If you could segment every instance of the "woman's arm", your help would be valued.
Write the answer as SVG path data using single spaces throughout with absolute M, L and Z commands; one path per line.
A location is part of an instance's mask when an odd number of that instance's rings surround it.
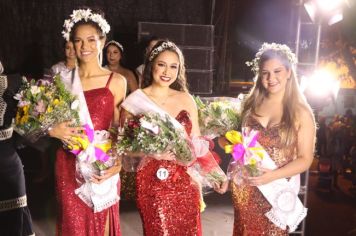
M 251 185 L 260 185 L 268 183 L 277 179 L 283 178 L 290 177 L 303 172 L 309 168 L 312 163 L 314 156 L 314 151 L 316 130 L 314 121 L 313 116 L 307 109 L 303 109 L 299 114 L 300 119 L 300 123 L 297 136 L 298 137 L 297 150 L 297 158 L 291 162 L 284 166 L 278 169 L 272 171 L 270 170 L 265 170 L 266 172 L 262 175 L 258 177 L 253 177 L 249 178 Z
M 196 137 L 201 135 L 199 126 L 198 115 L 198 111 L 197 106 L 193 98 L 189 93 L 185 93 L 184 100 L 185 104 L 184 102 L 185 107 L 183 108 L 189 113 L 192 124 L 192 127 L 191 136 Z
M 126 79 L 122 76 L 116 73 L 114 73 L 114 76 L 111 83 L 110 84 L 110 90 L 113 92 L 114 96 L 114 116 L 112 126 L 116 127 L 119 125 L 120 115 L 120 105 L 124 98 L 125 98 L 127 89 L 127 84 Z
M 138 89 L 138 84 L 136 78 L 136 77 L 132 71 L 128 69 L 127 70 L 127 76 L 126 80 L 127 78 L 128 88 L 130 92 L 132 92 Z

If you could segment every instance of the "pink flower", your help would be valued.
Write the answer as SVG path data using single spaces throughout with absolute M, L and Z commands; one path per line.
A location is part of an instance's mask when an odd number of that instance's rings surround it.
M 40 100 L 36 105 L 35 107 L 35 111 L 39 113 L 42 113 L 46 111 L 46 107 L 44 102 L 42 101 L 44 100 Z

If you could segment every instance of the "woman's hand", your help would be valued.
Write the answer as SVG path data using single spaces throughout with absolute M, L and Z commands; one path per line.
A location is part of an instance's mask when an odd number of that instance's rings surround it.
M 119 173 L 121 170 L 122 165 L 120 160 L 116 160 L 114 165 L 111 167 L 107 169 L 100 171 L 100 175 L 93 175 L 91 179 L 92 182 L 98 184 L 102 183 L 103 182 L 113 176 Z
M 78 144 L 74 139 L 73 141 L 73 137 L 78 137 L 85 138 L 84 130 L 86 130 L 82 127 L 72 127 L 73 123 L 72 121 L 67 121 L 54 125 L 48 132 L 49 136 L 52 137 L 59 139 L 66 144 L 71 146 L 78 145 Z
M 246 178 L 250 185 L 253 186 L 257 186 L 267 184 L 275 180 L 275 178 L 273 170 L 264 168 L 259 168 L 259 169 L 263 174 L 259 176 L 255 177 L 248 177 Z
M 217 193 L 222 194 L 223 194 L 227 191 L 229 182 L 227 179 L 225 181 L 219 184 L 215 183 L 217 184 L 214 184 L 214 189 Z
M 218 143 L 220 147 L 220 148 L 224 149 L 226 145 L 232 144 L 223 136 L 220 136 L 218 139 Z

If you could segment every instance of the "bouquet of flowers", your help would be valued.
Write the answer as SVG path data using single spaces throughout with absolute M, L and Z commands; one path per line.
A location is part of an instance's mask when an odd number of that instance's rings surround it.
M 25 80 L 19 93 L 16 94 L 14 98 L 19 101 L 18 104 L 18 108 L 15 121 L 15 131 L 21 135 L 26 137 L 29 141 L 34 142 L 44 135 L 45 135 L 48 128 L 58 123 L 75 119 L 75 125 L 79 125 L 79 117 L 78 113 L 79 101 L 66 89 L 59 76 L 57 74 L 52 81 L 46 80 L 42 80 L 34 81 L 36 80 L 27 81 Z
M 212 138 L 223 135 L 228 131 L 234 129 L 238 127 L 240 123 L 241 103 L 241 99 L 237 98 L 220 97 L 212 98 L 204 98 L 205 102 L 204 103 L 200 97 L 194 97 L 196 103 L 198 108 L 199 122 L 200 130 L 202 135 L 211 137 Z
M 168 116 L 162 117 L 160 115 L 152 113 L 146 113 L 126 121 L 123 127 L 119 129 L 118 140 L 116 144 L 116 150 L 120 156 L 121 155 L 127 152 L 141 152 L 147 154 L 159 154 L 168 151 L 172 151 L 175 155 L 177 161 L 183 164 L 187 164 L 194 160 L 194 156 L 189 142 L 183 130 L 179 130 L 173 125 Z
M 228 168 L 228 175 L 236 184 L 241 183 L 241 179 L 238 179 L 238 177 L 249 176 L 253 177 L 261 175 L 259 168 L 263 159 L 265 154 L 265 150 L 258 144 L 257 140 L 258 136 L 258 132 L 254 130 L 248 131 L 245 127 L 240 134 L 238 131 L 232 130 L 226 133 L 225 136 L 231 144 L 225 146 L 225 152 L 232 154 L 233 159 Z

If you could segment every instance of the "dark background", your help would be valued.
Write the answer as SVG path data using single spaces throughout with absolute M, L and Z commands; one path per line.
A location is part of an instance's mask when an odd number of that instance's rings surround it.
M 214 25 L 215 29 L 214 46 L 214 92 L 222 91 L 230 81 L 251 81 L 252 75 L 244 63 L 252 58 L 263 41 L 285 43 L 294 48 L 295 38 L 297 9 L 296 7 L 298 0 L 215 0 L 119 0 L 104 0 L 100 1 L 88 0 L 32 0 L 0 0 L 0 58 L 7 73 L 19 73 L 36 79 L 42 76 L 44 69 L 63 59 L 63 39 L 61 35 L 63 22 L 73 10 L 81 6 L 97 7 L 104 11 L 111 28 L 108 38 L 120 41 L 125 49 L 127 66 L 132 69 L 142 63 L 142 46 L 137 40 L 138 36 L 138 22 L 143 21 L 168 23 Z M 343 37 L 354 44 L 356 32 L 355 24 L 356 20 L 355 7 L 345 10 L 345 19 L 335 26 L 323 28 L 323 37 L 330 35 Z

